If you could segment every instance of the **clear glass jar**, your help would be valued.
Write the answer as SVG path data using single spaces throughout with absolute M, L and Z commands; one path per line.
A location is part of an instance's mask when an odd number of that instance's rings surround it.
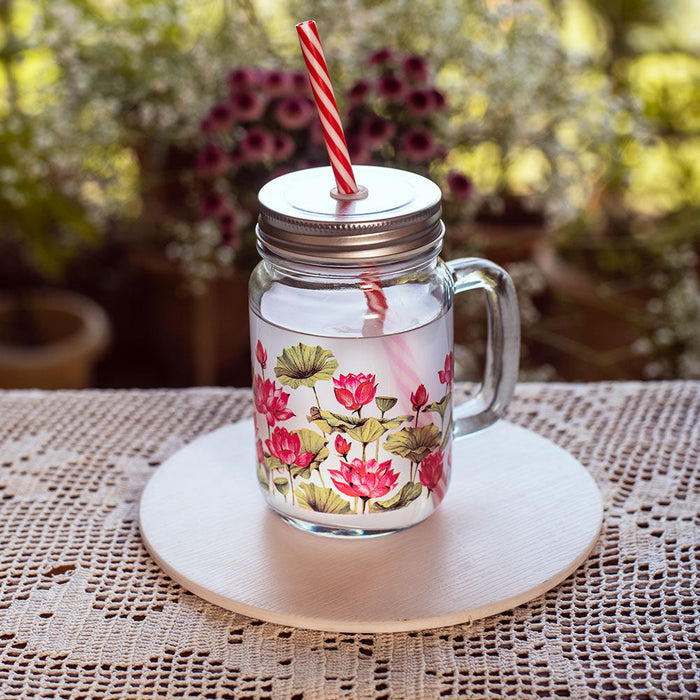
M 257 246 L 263 258 L 250 278 L 250 310 L 258 479 L 269 505 L 290 523 L 313 532 L 339 536 L 387 534 L 415 524 L 430 515 L 444 498 L 449 481 L 455 422 L 452 409 L 453 355 L 453 294 L 476 287 L 486 289 L 491 329 L 485 380 L 481 391 L 460 415 L 459 434 L 465 434 L 493 422 L 509 400 L 517 374 L 518 320 L 515 293 L 506 272 L 485 260 L 468 259 L 446 264 L 438 258 L 444 229 L 439 217 L 440 191 L 432 182 L 411 173 L 380 168 L 358 167 L 357 178 L 368 186 L 369 195 L 360 201 L 334 201 L 319 183 L 330 176 L 330 168 L 290 173 L 266 185 L 260 193 L 261 212 Z

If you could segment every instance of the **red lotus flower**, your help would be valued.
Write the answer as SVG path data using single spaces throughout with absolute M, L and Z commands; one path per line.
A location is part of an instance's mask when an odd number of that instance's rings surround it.
M 258 340 L 256 345 L 256 349 L 255 356 L 256 354 L 256 359 L 261 366 L 262 369 L 266 369 L 267 353 L 264 349 L 260 340 Z
M 254 381 L 254 397 L 255 407 L 258 412 L 265 416 L 267 422 L 270 427 L 274 426 L 277 421 L 287 420 L 295 415 L 292 411 L 287 408 L 287 404 L 289 397 L 288 393 L 283 392 L 282 387 L 275 387 L 275 382 L 271 380 L 263 380 L 261 376 L 256 375 Z
M 421 484 L 427 487 L 430 493 L 436 488 L 443 476 L 443 468 L 444 454 L 440 450 L 427 456 L 422 460 L 420 468 L 420 480 Z
M 446 355 L 444 365 L 444 370 L 438 372 L 441 384 L 448 384 L 452 382 L 453 376 L 453 353 L 451 352 Z
M 309 452 L 301 452 L 301 441 L 298 434 L 288 432 L 284 427 L 277 427 L 273 432 L 271 438 L 266 440 L 265 443 L 271 455 L 287 466 L 288 468 L 292 466 L 307 467 L 313 458 L 313 454 Z
M 372 374 L 357 373 L 357 374 L 340 375 L 339 379 L 332 378 L 335 385 L 334 391 L 337 399 L 345 408 L 351 411 L 358 411 L 364 405 L 368 404 L 373 400 L 377 390 L 377 386 L 375 382 L 375 376 Z
M 391 469 L 391 459 L 379 464 L 374 458 L 365 462 L 356 458 L 350 463 L 340 461 L 340 470 L 329 470 L 332 482 L 339 491 L 347 496 L 361 498 L 363 503 L 362 512 L 364 512 L 367 500 L 373 498 L 379 498 L 384 496 L 397 486 L 398 474 Z
M 263 450 L 262 442 L 259 438 L 256 443 L 256 448 L 258 461 L 262 464 L 264 464 L 265 458 L 265 456 Z
M 335 448 L 338 455 L 342 457 L 346 457 L 349 452 L 351 448 L 351 444 L 342 437 L 342 435 L 338 434 L 335 440 Z
M 413 406 L 413 410 L 418 411 L 426 405 L 428 400 L 428 393 L 425 386 L 422 383 L 413 394 L 410 395 L 410 400 Z

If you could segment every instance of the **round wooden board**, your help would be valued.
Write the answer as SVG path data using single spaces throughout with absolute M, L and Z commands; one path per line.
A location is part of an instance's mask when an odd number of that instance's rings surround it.
M 584 467 L 567 452 L 537 434 L 504 421 L 454 442 L 452 482 L 442 506 L 424 522 L 402 532 L 372 539 L 334 539 L 303 532 L 286 523 L 267 507 L 258 486 L 254 466 L 253 423 L 247 421 L 223 427 L 194 441 L 168 459 L 152 477 L 143 492 L 140 505 L 140 528 L 146 547 L 161 568 L 189 591 L 226 609 L 278 624 L 337 632 L 380 632 L 411 631 L 467 622 L 509 609 L 535 598 L 564 580 L 586 559 L 596 541 L 602 522 L 602 501 L 596 485 Z

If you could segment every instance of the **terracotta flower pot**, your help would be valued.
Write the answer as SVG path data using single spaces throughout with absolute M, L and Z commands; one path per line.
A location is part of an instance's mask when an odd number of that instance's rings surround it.
M 60 389 L 84 388 L 90 386 L 94 365 L 108 345 L 110 337 L 110 325 L 106 315 L 100 306 L 85 296 L 64 290 L 45 289 L 33 291 L 23 298 L 23 311 L 31 320 L 35 335 L 41 341 L 31 345 L 20 344 L 12 338 L 10 329 L 17 312 L 17 298 L 9 293 L 0 294 L 0 387 L 13 389 L 20 388 Z

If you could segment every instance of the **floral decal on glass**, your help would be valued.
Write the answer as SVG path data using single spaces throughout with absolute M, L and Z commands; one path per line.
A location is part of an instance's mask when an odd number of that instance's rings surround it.
M 323 513 L 352 514 L 382 513 L 407 507 L 419 498 L 427 499 L 434 508 L 442 499 L 447 486 L 449 439 L 452 431 L 451 394 L 453 371 L 453 353 L 446 354 L 442 366 L 433 368 L 442 391 L 436 401 L 422 382 L 403 397 L 384 395 L 377 374 L 367 371 L 343 371 L 331 350 L 301 343 L 283 349 L 272 369 L 275 379 L 264 375 L 269 365 L 268 350 L 258 339 L 254 351 L 254 392 L 257 465 L 259 483 L 273 503 L 277 499 L 292 506 Z M 299 417 L 287 406 L 291 395 L 303 397 L 307 427 L 294 429 L 281 424 L 295 417 L 298 426 Z M 330 402 L 322 405 L 316 385 L 326 382 L 332 391 L 320 392 Z M 397 405 L 411 406 L 412 413 L 395 415 Z M 294 400 L 294 409 L 299 411 L 299 401 Z

